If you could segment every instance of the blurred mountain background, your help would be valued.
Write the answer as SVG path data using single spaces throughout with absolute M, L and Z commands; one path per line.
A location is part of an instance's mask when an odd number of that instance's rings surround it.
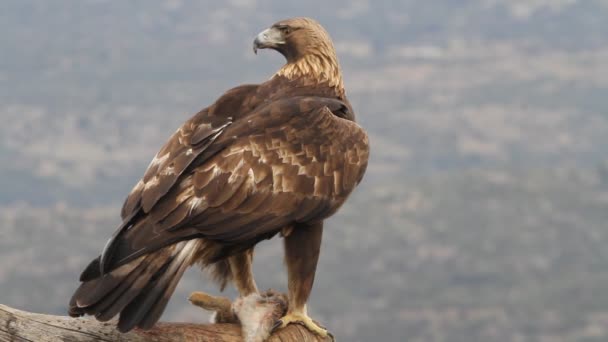
M 311 315 L 325 324 L 343 341 L 531 342 L 608 341 L 608 30 L 608 0 L 567 0 L 303 1 L 255 0 L 209 1 L 3 0 L 0 4 L 0 252 L 0 303 L 31 311 L 63 314 L 82 268 L 97 255 L 118 224 L 121 203 L 159 148 L 181 123 L 233 86 L 266 80 L 284 63 L 280 54 L 263 50 L 257 57 L 250 51 L 254 35 L 279 19 L 294 16 L 315 16 L 332 34 L 342 65 L 347 91 L 361 124 L 371 133 L 372 159 L 365 180 L 340 213 L 329 221 L 310 305 Z M 219 291 L 196 269 L 191 269 L 179 286 L 162 320 L 207 321 L 208 315 L 188 304 L 187 295 L 194 290 Z M 255 274 L 261 288 L 286 289 L 281 242 L 274 238 L 256 248 Z

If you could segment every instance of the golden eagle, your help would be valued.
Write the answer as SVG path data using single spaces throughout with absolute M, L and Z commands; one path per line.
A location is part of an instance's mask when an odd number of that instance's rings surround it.
M 320 248 L 324 220 L 336 212 L 363 177 L 368 161 L 368 136 L 358 124 L 344 90 L 342 77 L 335 50 L 328 34 L 318 22 L 308 18 L 294 18 L 278 22 L 257 35 L 253 44 L 254 51 L 267 48 L 281 52 L 287 63 L 263 84 L 239 86 L 228 91 L 215 102 L 192 117 L 177 130 L 155 156 L 144 175 L 128 196 L 122 209 L 123 222 L 106 244 L 101 255 L 90 263 L 80 276 L 81 284 L 68 304 L 71 316 L 92 315 L 104 322 L 119 314 L 118 329 L 124 333 L 136 327 L 148 330 L 157 322 L 184 271 L 195 263 L 210 270 L 222 288 L 231 280 L 242 296 L 258 292 L 251 269 L 254 246 L 259 242 L 279 234 L 284 237 L 285 257 L 288 275 L 289 309 L 281 324 L 301 322 L 314 332 L 325 335 L 326 331 L 315 324 L 307 315 L 306 304 L 313 284 Z

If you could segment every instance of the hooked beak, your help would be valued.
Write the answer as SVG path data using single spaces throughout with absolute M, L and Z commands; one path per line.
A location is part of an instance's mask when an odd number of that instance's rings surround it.
M 254 40 L 253 45 L 253 50 L 256 55 L 258 49 L 272 48 L 276 48 L 280 45 L 285 44 L 285 41 L 282 33 L 278 28 L 271 27 L 259 33 Z

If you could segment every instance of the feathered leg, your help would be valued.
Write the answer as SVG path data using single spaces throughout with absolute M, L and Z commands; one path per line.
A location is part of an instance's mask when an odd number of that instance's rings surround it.
M 243 252 L 229 257 L 229 261 L 233 282 L 241 297 L 244 297 L 253 293 L 258 293 L 258 289 L 255 282 L 252 269 L 253 255 L 253 247 Z
M 317 263 L 320 251 L 323 227 L 323 223 L 320 222 L 312 224 L 300 224 L 295 226 L 284 239 L 285 254 L 285 258 L 288 274 L 288 279 L 289 301 L 287 314 L 278 321 L 276 325 L 277 328 L 282 328 L 291 323 L 298 323 L 302 324 L 312 331 L 324 337 L 328 334 L 326 330 L 318 326 L 307 314 L 306 303 L 308 299 L 313 285 Z
M 220 283 L 222 290 L 227 282 L 232 280 L 241 297 L 245 297 L 253 293 L 259 293 L 254 279 L 252 269 L 253 247 L 240 253 L 233 255 L 216 265 L 215 276 Z M 216 297 L 214 297 L 202 292 L 192 292 L 189 298 L 192 304 L 200 307 L 206 310 L 217 311 L 215 322 L 229 322 L 233 321 L 232 312 L 223 312 L 227 310 L 224 310 L 216 308 Z M 222 317 L 230 317 L 225 319 Z

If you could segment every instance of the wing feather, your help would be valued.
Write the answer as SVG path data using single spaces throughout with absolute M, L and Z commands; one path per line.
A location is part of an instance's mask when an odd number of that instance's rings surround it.
M 199 124 L 195 129 L 180 129 L 170 140 L 151 164 L 149 174 L 136 187 L 125 203 L 126 212 L 140 202 L 143 214 L 122 236 L 115 249 L 117 264 L 178 241 L 195 237 L 203 237 L 227 244 L 243 243 L 271 235 L 290 223 L 320 220 L 337 210 L 355 186 L 353 180 L 363 173 L 367 162 L 367 137 L 357 124 L 334 115 L 344 104 L 337 100 L 313 97 L 295 97 L 271 102 L 234 121 Z M 353 149 L 358 149 L 354 155 L 348 153 Z
M 194 143 L 184 139 L 188 134 L 180 130 L 170 139 L 179 141 L 179 145 L 173 150 L 168 150 L 165 155 L 155 158 L 159 160 L 158 166 L 154 165 L 156 170 L 153 175 L 146 182 L 146 177 L 144 177 L 144 188 L 141 194 L 141 205 L 144 212 L 150 212 L 151 209 L 161 197 L 165 195 L 195 158 L 199 156 L 232 122 L 228 118 L 225 123 L 214 129 L 202 129 L 207 135 L 203 137 L 199 136 L 197 141 Z M 207 124 L 202 125 L 207 126 Z

